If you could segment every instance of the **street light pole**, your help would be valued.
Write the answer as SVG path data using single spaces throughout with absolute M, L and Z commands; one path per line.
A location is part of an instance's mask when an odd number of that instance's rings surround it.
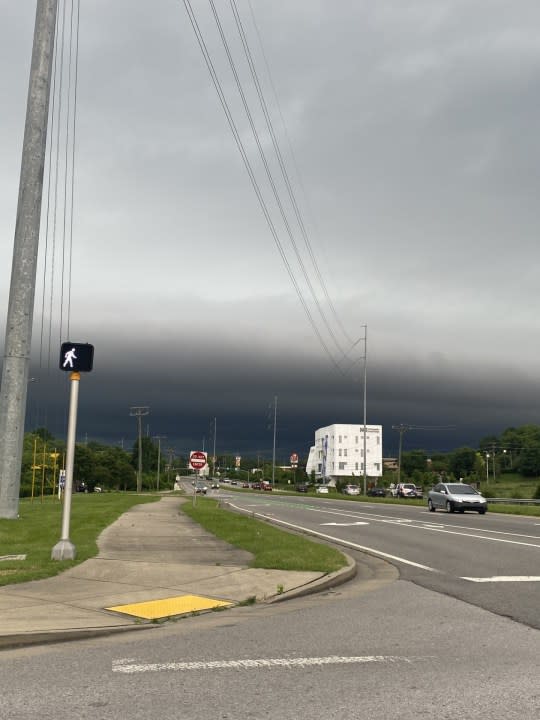
M 364 371 L 363 394 L 363 422 L 364 426 L 363 431 L 363 451 L 364 459 L 363 466 L 363 495 L 365 496 L 367 492 L 367 440 L 366 436 L 367 430 L 366 424 L 367 420 L 367 323 L 364 327 L 364 344 L 365 348 L 364 359 Z
M 217 423 L 217 419 L 215 416 L 214 420 L 213 447 L 213 476 L 215 479 L 216 475 L 216 443 Z
M 278 399 L 276 395 L 274 398 L 274 418 L 273 441 L 273 449 L 272 472 L 272 487 L 275 483 L 275 472 L 276 450 L 276 436 L 277 414 L 277 403 Z

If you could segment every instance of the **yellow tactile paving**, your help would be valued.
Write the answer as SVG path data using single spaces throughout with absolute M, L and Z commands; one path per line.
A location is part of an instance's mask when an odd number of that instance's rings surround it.
M 208 610 L 220 607 L 227 607 L 233 605 L 233 603 L 195 595 L 185 595 L 157 600 L 110 607 L 104 609 L 151 620 L 174 616 L 196 611 Z

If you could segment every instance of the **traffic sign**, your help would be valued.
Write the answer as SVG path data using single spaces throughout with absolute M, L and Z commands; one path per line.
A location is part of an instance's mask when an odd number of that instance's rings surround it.
M 207 466 L 207 453 L 202 451 L 191 451 L 190 458 L 189 462 L 191 467 L 195 470 L 200 470 Z
M 299 461 L 298 454 L 296 453 L 292 453 L 290 457 L 290 462 L 293 467 L 298 465 L 298 459 Z
M 60 369 L 64 371 L 75 372 L 91 372 L 93 365 L 94 346 L 87 343 L 80 343 L 64 342 L 61 346 L 59 365 Z

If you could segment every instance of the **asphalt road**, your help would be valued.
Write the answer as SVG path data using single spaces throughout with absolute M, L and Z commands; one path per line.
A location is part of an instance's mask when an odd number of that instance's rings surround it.
M 429 512 L 426 507 L 407 505 L 405 500 L 400 504 L 364 503 L 330 499 L 239 493 L 220 490 L 220 495 L 238 507 L 282 523 L 284 528 L 310 531 L 331 542 L 336 542 L 350 549 L 361 549 L 389 561 L 399 569 L 401 577 L 433 590 L 444 593 L 536 628 L 540 628 L 540 519 L 533 517 L 493 514 Z
M 133 634 L 0 653 L 1 717 L 7 720 L 74 720 L 170 720 L 260 720 L 269 718 L 283 720 L 373 720 L 433 718 L 452 720 L 537 720 L 540 715 L 539 668 L 540 632 L 404 580 L 386 580 L 369 586 L 357 579 L 331 592 L 272 605 L 256 605 L 193 617 Z M 387 563 L 371 558 L 369 562 L 374 573 Z
M 254 512 L 262 512 L 288 523 L 306 527 L 338 539 L 359 562 L 359 577 L 334 590 L 277 604 L 240 607 L 149 627 L 141 632 L 47 646 L 0 652 L 0 717 L 10 720 L 74 720 L 173 720 L 261 720 L 269 718 L 284 720 L 373 720 L 435 718 L 450 720 L 537 720 L 540 716 L 540 633 L 523 620 L 518 622 L 490 611 L 489 595 L 510 586 L 516 595 L 516 613 L 535 615 L 529 603 L 538 603 L 538 582 L 528 581 L 478 583 L 461 577 L 493 577 L 494 572 L 530 572 L 538 558 L 538 525 L 519 518 L 430 515 L 418 508 L 239 494 L 218 492 Z M 467 598 L 467 587 L 480 593 L 476 600 Z M 354 544 L 370 548 L 369 554 L 354 548 Z M 494 603 L 511 602 L 503 597 Z

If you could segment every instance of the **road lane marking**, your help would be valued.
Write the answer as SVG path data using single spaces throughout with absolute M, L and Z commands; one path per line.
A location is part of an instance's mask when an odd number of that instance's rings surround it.
M 507 535 L 514 537 L 519 537 L 536 540 L 540 540 L 539 536 L 516 533 L 480 528 L 471 528 L 456 526 L 454 530 L 446 529 L 448 524 L 439 524 L 434 522 L 426 524 L 424 520 L 408 520 L 400 518 L 388 518 L 384 516 L 367 514 L 359 512 L 328 510 L 310 507 L 298 503 L 295 507 L 299 507 L 315 512 L 352 518 L 361 518 L 369 523 L 373 523 L 377 522 L 382 523 L 399 525 L 415 529 L 436 531 L 461 536 L 527 546 L 534 547 L 540 547 L 540 544 L 528 543 L 502 538 L 487 537 L 483 535 L 475 535 L 476 531 L 488 534 Z
M 414 562 L 401 557 L 382 552 L 376 549 L 354 543 L 347 540 L 322 533 L 315 530 L 294 524 L 272 517 L 272 522 L 287 526 L 297 530 L 323 538 L 351 548 L 368 552 L 376 556 L 391 560 L 431 572 L 439 573 L 440 571 L 425 565 Z M 253 513 L 253 516 L 262 518 L 268 520 L 268 516 L 261 513 Z M 240 511 L 247 512 L 245 509 L 231 504 L 231 506 Z
M 347 523 L 330 522 L 328 523 L 321 523 L 321 526 L 335 526 L 346 527 L 363 525 L 367 525 L 370 523 L 362 521 L 357 521 L 359 522 Z
M 410 663 L 421 658 L 412 658 L 396 656 L 369 655 L 367 656 L 341 656 L 285 658 L 269 658 L 183 662 L 145 663 L 139 663 L 129 658 L 125 659 L 113 660 L 112 665 L 112 672 L 127 674 L 143 673 L 148 672 L 235 669 L 277 668 L 303 668 L 315 666 L 323 666 L 341 664 L 356 664 L 379 663 L 387 664 L 396 663 Z
M 494 576 L 492 577 L 481 578 L 479 577 L 476 578 L 472 577 L 461 577 L 461 579 L 466 580 L 472 582 L 481 583 L 504 582 L 540 582 L 540 576 Z

